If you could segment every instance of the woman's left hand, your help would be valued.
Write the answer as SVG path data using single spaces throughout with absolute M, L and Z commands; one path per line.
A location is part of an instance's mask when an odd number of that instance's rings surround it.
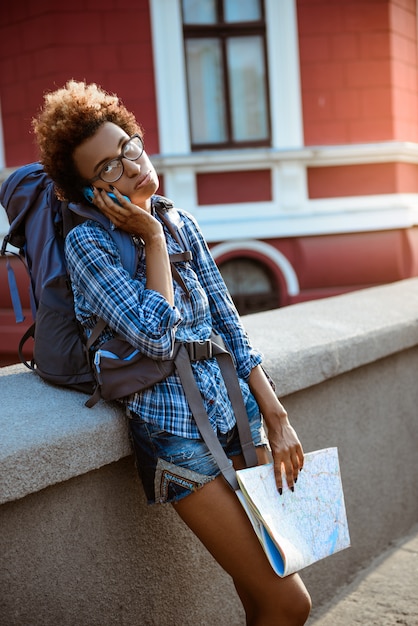
M 275 479 L 278 491 L 282 494 L 283 486 L 283 469 L 288 487 L 293 490 L 299 473 L 303 467 L 304 459 L 304 454 L 302 446 L 294 429 L 291 425 L 286 411 L 273 390 L 261 366 L 257 366 L 252 371 L 249 378 L 249 384 L 252 392 L 256 399 L 266 424 L 268 437 L 273 458 Z
M 280 494 L 282 493 L 283 485 L 283 468 L 288 487 L 293 491 L 299 472 L 303 468 L 304 455 L 302 446 L 296 433 L 289 421 L 287 415 L 270 420 L 262 413 L 267 425 L 269 440 L 273 457 L 275 478 L 277 487 Z

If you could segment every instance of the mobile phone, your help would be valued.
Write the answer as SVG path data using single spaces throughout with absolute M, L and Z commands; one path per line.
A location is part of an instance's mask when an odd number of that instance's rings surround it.
M 93 189 L 94 188 L 90 186 L 88 187 L 83 188 L 83 192 L 84 196 L 89 203 L 93 204 L 94 196 Z M 109 196 L 112 200 L 118 204 L 120 204 L 119 200 L 117 198 L 114 193 L 108 192 L 107 192 Z M 123 197 L 128 201 L 130 202 L 130 200 L 128 196 L 124 195 Z

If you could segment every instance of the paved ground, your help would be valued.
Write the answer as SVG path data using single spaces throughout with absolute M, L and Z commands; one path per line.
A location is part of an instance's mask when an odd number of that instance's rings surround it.
M 308 626 L 394 626 L 398 625 L 409 626 L 418 626 L 418 525 L 410 534 L 394 545 L 386 552 L 375 560 L 366 570 L 362 571 L 352 583 L 342 590 L 334 600 L 309 619 Z

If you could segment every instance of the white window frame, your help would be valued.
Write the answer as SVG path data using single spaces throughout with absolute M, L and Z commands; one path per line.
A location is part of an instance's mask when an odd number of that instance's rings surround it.
M 160 154 L 166 156 L 182 156 L 190 154 L 191 148 L 188 114 L 187 87 L 182 28 L 181 0 L 150 0 L 157 103 L 160 136 Z M 296 9 L 295 0 L 265 0 L 269 77 L 272 138 L 272 148 L 277 150 L 303 147 L 303 132 L 300 90 L 299 63 Z
M 215 150 L 192 153 L 188 117 L 188 105 L 181 8 L 181 0 L 150 0 L 157 105 L 160 145 L 160 154 L 152 156 L 157 168 L 164 176 L 165 195 L 175 198 L 176 204 L 194 213 L 201 224 L 209 240 L 216 240 L 225 220 L 230 221 L 235 238 L 245 236 L 248 229 L 248 216 L 254 216 L 253 206 L 240 205 L 239 212 L 236 205 L 222 204 L 222 200 L 214 207 L 198 207 L 196 177 L 197 172 L 262 169 L 272 167 L 273 201 L 259 204 L 257 214 L 257 225 L 253 231 L 254 236 L 261 237 L 271 233 L 271 217 L 280 210 L 293 211 L 305 205 L 307 200 L 306 167 L 296 159 L 294 151 L 303 149 L 303 131 L 300 87 L 296 0 L 265 0 L 265 16 L 267 31 L 267 45 L 272 148 L 257 148 L 250 150 Z

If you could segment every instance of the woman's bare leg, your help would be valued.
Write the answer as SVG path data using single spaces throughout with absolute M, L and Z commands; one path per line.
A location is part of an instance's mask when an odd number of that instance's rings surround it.
M 248 626 L 299 626 L 305 624 L 309 614 L 311 605 L 309 595 L 298 574 L 282 578 L 276 575 L 269 563 L 249 521 L 238 499 L 222 477 L 218 477 L 193 494 L 181 500 L 174 505 L 175 510 L 201 541 L 222 567 L 231 575 L 245 611 Z M 237 467 L 242 467 L 242 459 L 238 456 L 233 463 Z

